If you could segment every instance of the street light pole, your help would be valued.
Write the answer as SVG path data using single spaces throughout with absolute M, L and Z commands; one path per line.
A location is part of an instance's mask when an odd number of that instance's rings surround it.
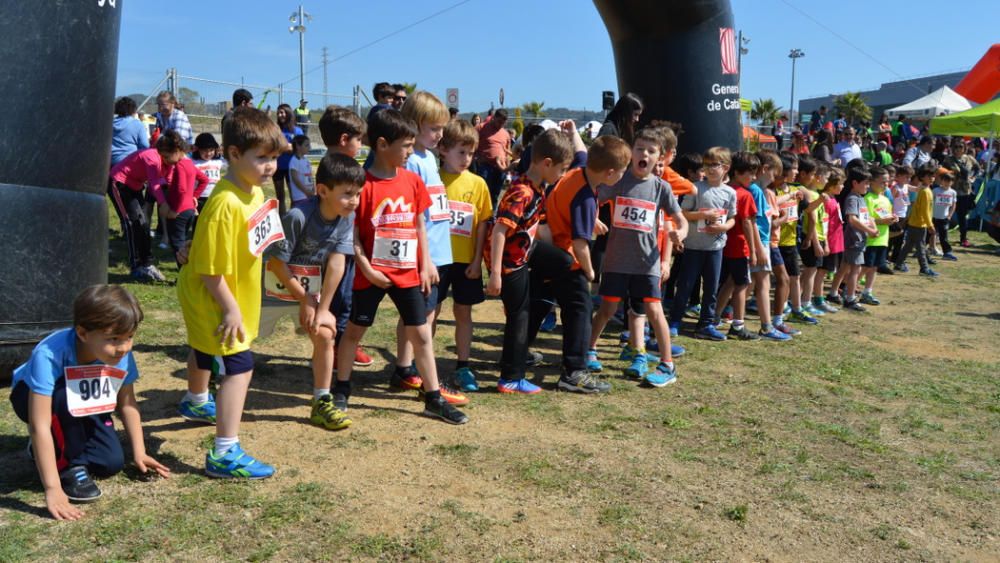
M 789 54 L 788 57 L 792 59 L 791 95 L 790 102 L 789 113 L 790 121 L 794 116 L 794 103 L 795 73 L 795 69 L 796 59 L 804 57 L 805 53 L 800 49 L 792 49 Z M 793 123 L 798 123 L 797 121 Z
M 288 20 L 295 25 L 289 27 L 289 33 L 299 32 L 299 44 L 300 74 L 299 78 L 300 84 L 300 98 L 304 98 L 305 94 L 304 85 L 304 34 L 306 30 L 305 21 L 311 21 L 312 17 L 304 11 L 303 6 L 299 5 L 297 12 L 293 12 Z

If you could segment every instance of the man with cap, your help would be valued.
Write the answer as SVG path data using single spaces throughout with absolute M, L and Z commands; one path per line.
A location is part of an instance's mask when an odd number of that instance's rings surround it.
M 308 129 L 310 121 L 310 116 L 309 111 L 306 107 L 308 103 L 306 99 L 301 99 L 298 107 L 294 110 L 296 123 L 301 129 L 304 135 L 308 135 Z

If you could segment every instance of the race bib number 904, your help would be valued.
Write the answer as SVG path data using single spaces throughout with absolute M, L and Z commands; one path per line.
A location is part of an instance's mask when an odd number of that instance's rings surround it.
M 655 226 L 656 216 L 656 207 L 654 203 L 649 201 L 618 196 L 615 200 L 615 209 L 612 223 L 612 227 L 627 229 L 647 233 L 652 232 Z
M 248 222 L 248 230 L 249 250 L 255 256 L 259 257 L 273 243 L 285 239 L 278 210 L 278 204 L 277 200 L 272 199 L 265 202 L 251 217 Z
M 70 414 L 75 417 L 82 417 L 113 412 L 117 405 L 117 397 L 128 372 L 111 366 L 101 365 L 65 367 L 64 372 L 66 380 L 67 404 Z

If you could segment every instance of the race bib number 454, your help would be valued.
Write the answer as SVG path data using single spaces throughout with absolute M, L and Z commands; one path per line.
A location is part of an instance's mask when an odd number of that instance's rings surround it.
M 652 232 L 655 226 L 656 216 L 656 207 L 654 203 L 649 201 L 618 196 L 615 200 L 615 209 L 612 223 L 612 227 L 627 229 L 647 233 Z
M 251 217 L 248 222 L 248 230 L 249 250 L 255 256 L 259 257 L 273 243 L 285 239 L 278 210 L 278 204 L 277 200 L 272 199 L 265 202 Z
M 64 370 L 66 380 L 67 404 L 70 414 L 75 417 L 80 417 L 113 412 L 117 405 L 117 397 L 126 376 L 126 371 L 108 365 L 68 366 Z

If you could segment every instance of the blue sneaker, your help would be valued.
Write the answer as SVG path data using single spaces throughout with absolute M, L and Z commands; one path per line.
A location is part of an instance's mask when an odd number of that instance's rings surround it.
M 676 371 L 676 367 L 667 365 L 666 363 L 661 362 L 654 370 L 646 374 L 645 379 L 646 382 L 654 387 L 663 387 L 673 383 L 677 380 Z
M 674 344 L 671 344 L 671 356 L 674 358 L 678 358 L 686 354 L 686 348 L 682 346 Z
M 669 323 L 670 333 L 671 337 L 677 337 L 679 332 L 680 325 L 679 321 L 678 323 Z
M 763 339 L 775 341 L 788 341 L 792 339 L 790 335 L 782 332 L 777 329 L 772 327 L 768 332 L 763 330 L 759 331 L 758 335 Z
M 820 317 L 825 315 L 825 312 L 817 308 L 810 302 L 803 306 L 803 310 L 813 316 Z
M 539 393 L 543 390 L 538 386 L 525 379 L 511 380 L 507 380 L 500 378 L 497 384 L 498 391 L 503 394 L 526 394 L 530 395 Z
M 790 303 L 788 302 L 787 301 L 783 310 L 782 314 L 786 316 L 790 314 L 792 312 L 792 308 Z
M 804 310 L 794 311 L 786 317 L 790 321 L 799 322 L 808 324 L 815 325 L 819 324 L 819 320 L 814 317 L 810 314 Z
M 774 326 L 775 330 L 791 337 L 797 336 L 802 334 L 800 330 L 794 328 L 786 324 L 776 324 Z
M 754 314 L 758 313 L 757 303 L 755 298 L 750 298 L 746 304 L 746 311 Z
M 694 319 L 700 319 L 701 305 L 694 305 L 689 307 L 685 311 L 685 316 Z
M 468 392 L 477 392 L 479 389 L 475 374 L 470 368 L 466 367 L 457 369 L 454 375 L 454 383 L 461 391 Z
M 695 332 L 695 338 L 716 341 L 723 341 L 727 340 L 727 336 L 716 329 L 716 327 L 711 325 L 706 325 Z
M 181 401 L 178 407 L 178 412 L 185 420 L 215 425 L 216 421 L 216 404 L 213 396 L 209 395 L 209 400 L 203 403 L 197 404 L 187 400 Z
M 953 261 L 957 261 L 958 259 L 955 255 L 950 252 L 945 252 L 942 257 L 944 260 Z
M 898 272 L 905 273 L 909 272 L 909 270 L 908 266 L 904 263 L 900 264 L 896 264 L 893 269 Z
M 622 349 L 619 356 L 619 360 L 624 361 L 633 361 L 635 356 L 635 350 L 626 344 Z M 644 351 L 643 353 L 648 361 L 646 362 L 654 365 L 660 361 L 659 357 Z
M 637 353 L 633 356 L 631 365 L 625 369 L 625 375 L 629 377 L 640 379 L 644 378 L 649 369 L 646 355 L 643 353 Z
M 206 454 L 205 472 L 209 477 L 218 478 L 232 478 L 263 479 L 272 476 L 275 471 L 274 467 L 259 461 L 242 450 L 238 443 L 222 456 L 216 456 L 213 449 Z
M 629 341 L 630 339 L 630 332 L 629 330 L 625 330 L 620 333 L 619 338 L 620 342 L 624 343 Z
M 586 365 L 587 369 L 593 372 L 600 372 L 604 369 L 601 363 L 598 359 L 597 351 L 592 349 L 586 352 Z
M 540 330 L 544 332 L 551 332 L 555 330 L 556 324 L 556 316 L 554 310 L 548 313 L 543 320 L 542 324 L 540 326 Z
M 929 268 L 925 268 L 920 270 L 919 275 L 932 278 L 936 278 L 940 275 L 939 274 L 933 270 Z

